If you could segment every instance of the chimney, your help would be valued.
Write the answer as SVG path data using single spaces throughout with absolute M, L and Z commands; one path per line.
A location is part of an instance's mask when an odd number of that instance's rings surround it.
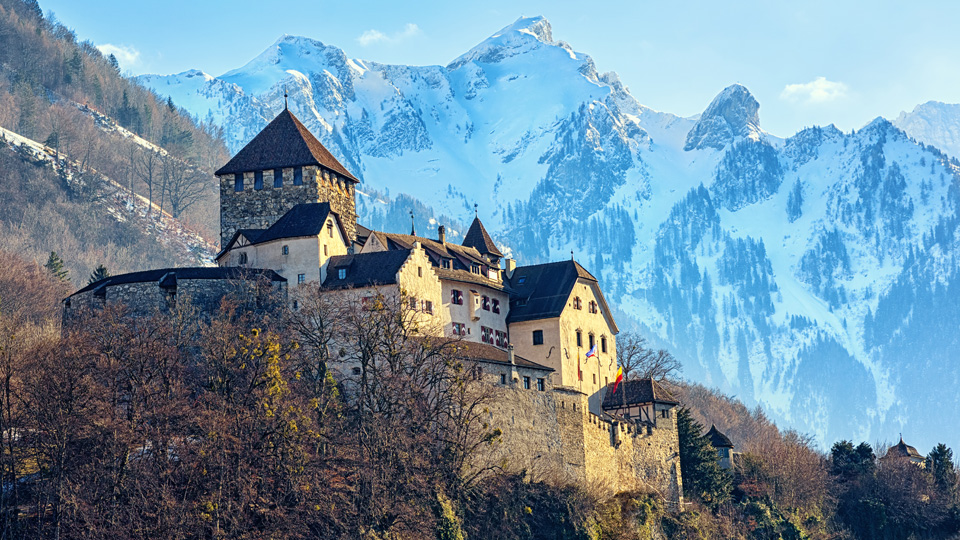
M 445 242 L 445 227 L 441 224 L 438 228 L 438 239 L 439 243 L 444 244 Z
M 514 346 L 512 343 L 508 344 L 508 353 L 509 361 L 511 365 L 515 365 L 515 359 Z
M 504 260 L 505 264 L 505 274 L 507 279 L 511 279 L 513 274 L 516 267 L 516 262 L 513 258 L 508 258 Z

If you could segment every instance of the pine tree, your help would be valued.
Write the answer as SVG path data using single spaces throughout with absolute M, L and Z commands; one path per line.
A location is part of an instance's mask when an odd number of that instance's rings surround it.
M 702 435 L 703 426 L 694 420 L 688 409 L 680 408 L 677 415 L 677 423 L 682 480 L 684 494 L 700 500 L 708 506 L 715 508 L 729 499 L 732 487 L 732 477 L 720 467 L 719 455 L 706 436 Z
M 55 251 L 51 251 L 47 261 L 44 266 L 51 274 L 55 278 L 60 281 L 65 283 L 70 281 L 68 270 L 65 268 L 65 264 L 63 260 Z
M 88 285 L 110 277 L 111 275 L 105 266 L 101 264 L 99 264 L 94 271 L 90 276 L 88 280 Z
M 943 443 L 939 443 L 930 453 L 926 458 L 926 469 L 932 473 L 937 487 L 941 492 L 948 493 L 952 492 L 957 484 L 958 476 L 953 460 L 953 451 Z
M 111 53 L 108 57 L 108 60 L 110 64 L 116 71 L 119 74 L 121 70 L 120 69 L 119 63 L 117 58 L 116 58 L 115 54 Z

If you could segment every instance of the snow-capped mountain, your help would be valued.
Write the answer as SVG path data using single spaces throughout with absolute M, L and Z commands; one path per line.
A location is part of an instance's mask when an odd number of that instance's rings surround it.
M 930 101 L 917 106 L 910 113 L 902 112 L 894 122 L 896 126 L 915 139 L 928 145 L 932 145 L 954 157 L 960 157 L 960 104 L 950 104 L 934 101 Z
M 807 129 L 785 140 L 761 131 L 758 101 L 740 84 L 724 89 L 697 118 L 684 118 L 643 107 L 612 73 L 598 74 L 590 57 L 553 38 L 548 21 L 538 17 L 518 20 L 445 66 L 397 66 L 346 58 L 342 50 L 304 37 L 284 36 L 249 64 L 216 78 L 194 70 L 179 75 L 142 77 L 141 82 L 198 115 L 219 122 L 235 152 L 283 107 L 284 89 L 290 94 L 290 108 L 363 181 L 357 207 L 365 225 L 392 230 L 407 229 L 412 207 L 421 235 L 442 223 L 453 229 L 470 218 L 476 202 L 487 226 L 523 264 L 564 257 L 571 251 L 600 279 L 623 327 L 635 326 L 684 360 L 685 375 L 763 405 L 779 421 L 829 442 L 842 438 L 873 441 L 901 433 L 921 448 L 960 435 L 960 428 L 928 412 L 960 413 L 960 399 L 953 390 L 960 371 L 948 361 L 960 348 L 960 261 L 960 174 L 941 152 L 916 143 L 882 118 L 851 134 L 829 127 Z

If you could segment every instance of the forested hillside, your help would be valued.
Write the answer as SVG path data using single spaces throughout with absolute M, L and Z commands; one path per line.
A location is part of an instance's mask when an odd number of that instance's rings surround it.
M 90 41 L 78 42 L 74 32 L 53 19 L 45 18 L 36 0 L 0 0 L 0 129 L 0 216 L 0 246 L 43 263 L 53 250 L 63 257 L 76 285 L 82 285 L 95 267 L 102 264 L 113 273 L 178 264 L 200 264 L 212 248 L 196 237 L 217 238 L 217 198 L 210 171 L 228 158 L 219 129 L 196 121 L 182 109 L 121 76 L 115 58 L 105 57 Z M 40 144 L 20 141 L 15 134 Z

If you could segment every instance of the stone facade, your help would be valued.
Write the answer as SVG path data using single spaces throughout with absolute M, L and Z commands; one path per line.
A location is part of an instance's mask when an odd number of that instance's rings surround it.
M 235 174 L 228 174 L 217 176 L 220 186 L 221 246 L 225 246 L 239 228 L 266 229 L 297 204 L 315 202 L 329 202 L 332 210 L 339 215 L 351 244 L 356 237 L 355 182 L 323 167 L 307 166 L 296 168 L 282 168 L 282 187 L 275 187 L 273 170 L 258 171 L 262 174 L 262 188 L 256 189 L 256 171 L 243 172 L 243 189 L 237 192 Z M 302 170 L 302 185 L 294 185 L 295 169 Z

